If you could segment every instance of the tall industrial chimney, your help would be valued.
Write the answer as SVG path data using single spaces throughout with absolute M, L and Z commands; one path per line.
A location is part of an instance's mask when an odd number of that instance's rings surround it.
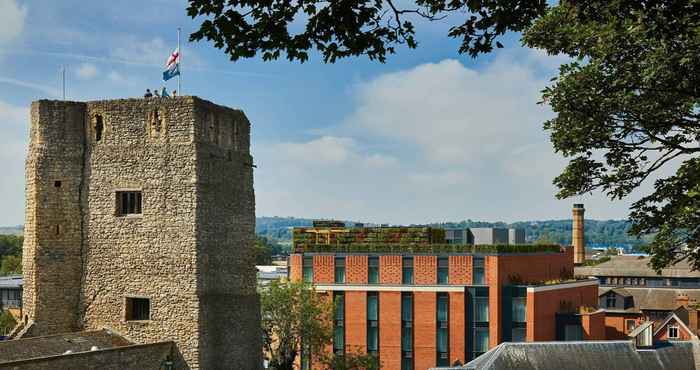
M 572 242 L 574 249 L 574 264 L 577 265 L 584 263 L 585 259 L 585 250 L 584 227 L 584 214 L 585 210 L 583 204 L 573 204 L 573 217 L 572 238 Z

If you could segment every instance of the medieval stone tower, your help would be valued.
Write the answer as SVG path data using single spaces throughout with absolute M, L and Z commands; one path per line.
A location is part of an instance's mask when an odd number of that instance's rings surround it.
M 39 101 L 32 103 L 29 153 L 26 161 L 27 199 L 23 267 L 25 276 L 23 336 L 34 336 L 107 327 L 136 343 L 175 340 L 177 348 L 178 369 L 259 369 L 261 356 L 261 339 L 253 253 L 254 221 L 253 161 L 249 151 L 250 124 L 242 111 L 219 106 L 195 97 L 132 99 L 87 102 Z

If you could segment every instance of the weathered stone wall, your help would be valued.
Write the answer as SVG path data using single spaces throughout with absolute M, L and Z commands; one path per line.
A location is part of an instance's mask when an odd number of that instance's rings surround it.
M 33 102 L 31 109 L 30 143 L 26 163 L 26 201 L 25 237 L 23 257 L 24 277 L 23 309 L 25 317 L 35 322 L 28 335 L 45 335 L 76 330 L 82 266 L 80 250 L 84 247 L 81 236 L 81 212 L 80 201 L 82 181 L 84 137 L 83 125 L 85 110 L 85 103 L 42 101 Z
M 27 163 L 27 236 L 24 253 L 25 289 L 25 307 L 30 320 L 36 321 L 36 335 L 83 329 L 110 328 L 138 344 L 175 340 L 183 368 L 224 368 L 259 369 L 261 356 L 259 310 L 253 252 L 254 232 L 254 203 L 252 158 L 249 153 L 250 124 L 242 112 L 218 106 L 194 97 L 179 97 L 166 99 L 132 99 L 74 103 L 41 101 L 32 106 L 32 138 Z M 116 192 L 120 190 L 138 190 L 142 192 L 142 215 L 118 216 Z M 126 297 L 150 298 L 150 321 L 126 321 Z M 59 193 L 52 193 L 55 179 L 63 181 Z M 60 228 L 60 238 L 50 235 L 58 223 Z
M 253 251 L 255 222 L 255 209 L 253 185 L 253 160 L 249 152 L 250 124 L 242 111 L 217 106 L 208 102 L 198 101 L 196 105 L 196 121 L 204 124 L 198 125 L 195 133 L 197 152 L 197 233 L 199 260 L 198 296 L 201 302 L 200 353 L 202 368 L 212 369 L 232 367 L 239 369 L 260 369 L 262 347 L 259 323 L 259 300 L 256 290 L 256 274 Z
M 84 324 L 86 329 L 110 328 L 137 343 L 149 343 L 175 339 L 184 358 L 191 368 L 197 368 L 199 363 L 198 346 L 199 303 L 197 295 L 196 204 L 194 126 L 194 99 L 184 97 L 176 99 L 139 99 L 90 102 L 87 107 L 87 130 L 90 134 L 86 155 L 86 177 L 87 211 L 85 217 L 86 235 L 88 244 L 83 291 Z M 142 190 L 142 215 L 116 215 L 116 194 L 118 190 Z M 126 321 L 126 300 L 129 296 L 150 298 L 150 321 Z M 93 126 L 100 115 L 104 126 L 101 141 L 96 140 Z M 152 128 L 156 110 L 161 124 L 159 131 Z
M 59 369 L 82 370 L 159 370 L 164 369 L 163 364 L 171 353 L 173 345 L 172 341 L 151 344 L 122 347 L 98 351 L 76 353 L 68 355 L 37 358 L 0 364 L 0 369 L 7 370 L 54 370 Z

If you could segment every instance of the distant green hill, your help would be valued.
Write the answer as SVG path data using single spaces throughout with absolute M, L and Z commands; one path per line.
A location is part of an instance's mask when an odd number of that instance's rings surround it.
M 511 227 L 524 229 L 526 233 L 526 241 L 531 242 L 539 241 L 566 244 L 571 244 L 572 223 L 570 220 L 525 221 L 510 223 L 466 220 L 458 222 L 431 223 L 430 226 L 449 228 L 490 227 Z M 591 247 L 624 247 L 630 249 L 635 249 L 644 244 L 645 240 L 641 240 L 628 236 L 629 222 L 624 220 L 585 220 L 585 234 L 587 245 Z M 307 227 L 312 225 L 312 219 L 288 217 L 258 217 L 256 227 L 257 234 L 279 242 L 285 243 L 291 240 L 290 227 Z

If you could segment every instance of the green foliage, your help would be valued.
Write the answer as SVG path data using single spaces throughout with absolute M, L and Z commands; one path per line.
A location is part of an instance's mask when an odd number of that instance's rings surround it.
M 497 39 L 508 31 L 522 31 L 547 9 L 547 3 L 543 0 L 502 0 L 464 1 L 416 0 L 412 2 L 397 2 L 393 0 L 359 0 L 337 1 L 304 0 L 300 1 L 282 0 L 263 1 L 235 0 L 190 0 L 187 11 L 190 17 L 204 19 L 197 31 L 190 35 L 190 41 L 208 40 L 217 48 L 225 50 L 233 62 L 242 58 L 252 58 L 260 53 L 265 61 L 278 59 L 283 54 L 291 61 L 297 60 L 304 63 L 309 57 L 310 51 L 317 50 L 327 63 L 351 56 L 365 55 L 371 60 L 385 61 L 386 55 L 395 53 L 396 45 L 405 45 L 409 48 L 415 48 L 419 42 L 415 39 L 415 27 L 413 22 L 417 20 L 440 21 L 447 19 L 454 22 L 450 27 L 447 36 L 461 40 L 460 53 L 467 53 L 473 56 L 491 51 L 494 46 L 503 47 Z
M 332 342 L 332 323 L 333 303 L 328 300 L 324 300 L 308 285 L 301 282 L 277 281 L 272 281 L 269 286 L 260 292 L 261 306 L 261 321 L 264 338 L 265 351 L 271 356 L 269 365 L 271 369 L 282 370 L 292 370 L 302 344 L 308 353 L 314 356 L 323 354 L 324 346 Z
M 0 275 L 7 275 L 22 274 L 22 260 L 21 256 L 10 255 L 2 257 L 2 261 L 0 265 Z
M 611 257 L 607 255 L 594 260 L 587 260 L 583 262 L 583 266 L 595 266 L 602 263 L 609 261 L 611 258 Z
M 5 335 L 11 331 L 17 324 L 17 323 L 14 317 L 9 313 L 10 312 L 5 310 L 0 313 L 0 334 L 1 332 L 4 336 Z
M 22 250 L 23 238 L 22 236 L 12 235 L 0 235 L 0 256 L 5 256 L 12 255 L 16 256 L 21 255 Z
M 654 235 L 653 242 L 648 248 L 652 255 L 652 266 L 659 269 L 681 259 L 688 258 L 696 269 L 700 267 L 700 201 L 698 194 L 700 179 L 700 141 L 700 19 L 700 3 L 696 0 L 612 0 L 603 2 L 585 2 L 561 1 L 525 32 L 524 41 L 528 46 L 541 48 L 552 54 L 564 53 L 573 58 L 572 62 L 561 66 L 559 75 L 550 86 L 543 90 L 543 102 L 549 104 L 557 115 L 543 125 L 550 133 L 555 150 L 569 159 L 569 165 L 553 182 L 560 190 L 557 197 L 563 198 L 599 190 L 615 200 L 628 196 L 648 178 L 666 168 L 668 173 L 681 163 L 675 175 L 655 182 L 653 192 L 633 204 L 630 217 L 632 224 L 631 233 L 637 236 Z
M 347 350 L 344 356 L 338 356 L 332 353 L 324 357 L 321 361 L 326 370 L 376 370 L 380 369 L 380 363 L 376 357 L 368 354 L 363 354 L 359 351 Z
M 338 245 L 322 244 L 304 245 L 303 252 L 308 253 L 449 253 L 492 254 L 552 252 L 560 252 L 562 248 L 558 245 L 528 244 L 518 245 L 471 245 L 449 244 L 424 244 L 420 245 L 412 244 L 406 244 L 389 243 L 385 244 L 342 244 Z

